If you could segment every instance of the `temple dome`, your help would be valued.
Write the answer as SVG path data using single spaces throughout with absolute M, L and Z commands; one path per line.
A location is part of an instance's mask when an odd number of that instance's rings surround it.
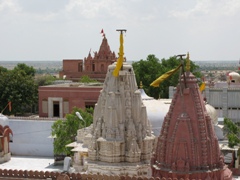
M 155 136 L 159 136 L 164 118 L 168 111 L 170 106 L 170 103 L 171 99 L 169 99 L 165 101 L 161 100 L 157 100 L 152 97 L 149 97 L 145 92 L 143 89 L 138 89 L 140 90 L 143 103 L 146 107 L 147 113 L 147 115 L 152 127 L 152 130 Z
M 2 127 L 7 126 L 9 126 L 9 122 L 7 117 L 0 113 L 0 124 Z
M 218 123 L 218 119 L 217 112 L 214 107 L 208 104 L 205 104 L 205 105 L 207 112 L 211 118 L 212 120 L 212 122 L 214 125 Z
M 232 78 L 237 77 L 237 79 L 240 75 L 236 72 L 230 72 L 229 75 L 230 76 L 234 77 Z
M 161 99 L 157 100 L 152 97 L 150 97 L 145 93 L 144 89 L 138 89 L 140 90 L 143 103 L 146 107 L 147 113 L 147 115 L 152 127 L 152 130 L 155 136 L 159 136 L 159 135 L 161 131 L 162 124 L 167 113 L 169 109 L 171 103 L 171 99 Z M 210 117 L 214 126 L 215 131 L 218 138 L 219 139 L 223 139 L 223 132 L 221 128 L 219 128 L 218 123 L 218 117 L 217 112 L 214 107 L 209 104 L 205 104 L 206 110 Z
M 228 81 L 230 81 L 234 83 L 240 82 L 239 81 L 240 75 L 236 72 L 230 72 L 228 75 Z

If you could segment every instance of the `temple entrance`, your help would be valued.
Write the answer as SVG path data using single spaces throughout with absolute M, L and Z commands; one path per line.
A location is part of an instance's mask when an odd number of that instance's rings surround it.
M 53 117 L 59 117 L 60 116 L 59 107 L 59 102 L 58 101 L 54 101 L 53 104 Z

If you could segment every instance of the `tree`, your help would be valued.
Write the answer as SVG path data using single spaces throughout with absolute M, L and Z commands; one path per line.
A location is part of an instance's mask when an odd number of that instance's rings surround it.
M 2 72 L 3 73 L 4 73 L 8 71 L 7 68 L 0 66 L 0 76 Z
M 156 98 L 158 98 L 159 94 L 159 88 L 156 88 L 150 87 L 151 82 L 157 78 L 160 74 L 161 66 L 161 64 L 158 58 L 155 57 L 155 55 L 148 55 L 147 59 L 145 60 L 141 60 L 132 64 L 135 74 L 137 83 L 139 86 L 140 81 L 142 82 L 143 88 L 147 94 Z
M 31 111 L 32 106 L 36 104 L 38 99 L 38 91 L 37 86 L 34 81 L 34 78 L 31 73 L 29 74 L 22 69 L 21 69 L 16 68 L 12 70 L 2 71 L 0 73 L 0 93 L 1 91 L 0 97 L 1 101 L 0 102 L 0 106 L 1 112 L 9 101 L 12 105 L 12 109 L 11 113 L 7 108 L 4 112 L 4 113 L 9 114 L 23 114 L 27 111 Z
M 167 59 L 162 59 L 161 61 L 153 55 L 148 55 L 147 59 L 145 60 L 141 60 L 132 64 L 135 74 L 138 85 L 142 80 L 143 88 L 148 95 L 153 97 L 157 99 L 157 98 L 161 97 L 162 98 L 168 98 L 169 94 L 169 86 L 175 86 L 178 84 L 179 78 L 179 73 L 174 74 L 166 80 L 161 83 L 160 87 L 151 87 L 150 84 L 156 79 L 163 74 L 170 70 L 175 68 L 180 64 L 180 60 L 175 57 L 171 57 Z M 196 77 L 201 77 L 201 73 L 198 71 L 199 67 L 194 62 L 190 61 L 191 65 L 190 70 Z M 184 59 L 185 63 L 186 59 Z
M 233 121 L 228 118 L 224 118 L 224 130 L 227 132 L 228 144 L 229 147 L 234 147 L 234 146 L 239 144 L 240 142 L 240 129 L 238 125 L 233 122 Z
M 35 81 L 38 86 L 50 85 L 57 79 L 51 75 L 41 75 L 43 76 L 39 76 L 35 78 Z
M 59 120 L 55 122 L 52 126 L 52 134 L 53 138 L 54 136 L 56 137 L 54 141 L 54 154 L 57 155 L 62 155 L 60 154 L 68 155 L 72 155 L 71 148 L 65 146 L 68 144 L 75 141 L 75 138 L 77 134 L 77 130 L 81 128 L 84 128 L 85 124 L 84 122 L 85 120 L 86 123 L 86 127 L 88 127 L 93 121 L 93 110 L 92 108 L 83 110 L 78 108 L 74 107 L 72 112 L 71 113 L 66 115 L 66 120 Z M 83 121 L 78 118 L 75 113 L 78 112 L 81 114 L 82 118 L 83 116 L 84 121 Z
M 88 76 L 87 75 L 83 75 L 80 80 L 81 83 L 86 83 L 95 82 L 99 82 L 96 80 L 92 79 Z
M 35 75 L 36 70 L 31 66 L 32 67 L 25 65 L 27 64 L 22 63 L 18 63 L 16 67 L 14 67 L 13 71 L 18 72 L 18 73 L 21 72 L 25 73 L 25 75 L 34 77 Z

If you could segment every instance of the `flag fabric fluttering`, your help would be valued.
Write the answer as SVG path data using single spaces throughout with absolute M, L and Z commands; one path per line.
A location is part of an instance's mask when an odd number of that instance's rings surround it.
M 113 74 L 116 78 L 119 74 L 119 72 L 122 66 L 124 58 L 124 54 L 123 43 L 123 33 L 120 33 L 120 44 L 119 51 L 118 55 L 119 53 L 119 58 L 118 58 L 116 66 L 113 72 Z
M 199 89 L 200 89 L 200 92 L 204 91 L 206 86 L 205 82 L 202 82 L 202 83 Z
M 159 87 L 160 83 L 167 79 L 168 78 L 172 75 L 179 70 L 182 65 L 181 63 L 180 65 L 176 67 L 176 68 L 169 71 L 162 75 L 150 84 L 150 86 L 157 87 Z
M 104 38 L 105 34 L 103 28 L 100 33 L 100 35 L 101 33 Z

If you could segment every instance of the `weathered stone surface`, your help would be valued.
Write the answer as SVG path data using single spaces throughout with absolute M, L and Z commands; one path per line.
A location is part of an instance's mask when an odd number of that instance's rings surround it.
M 90 140 L 88 148 L 88 171 L 91 172 L 122 174 L 141 175 L 149 173 L 148 166 L 146 166 L 149 162 L 153 148 L 153 145 L 155 137 L 151 132 L 151 126 L 147 117 L 146 108 L 143 104 L 141 98 L 141 94 L 137 86 L 133 69 L 131 65 L 124 63 L 118 77 L 114 77 L 112 73 L 117 63 L 109 66 L 105 81 L 97 103 L 95 106 L 93 124 L 93 128 L 91 134 Z M 102 162 L 99 168 L 100 164 L 97 162 Z
M 189 178 L 190 179 L 232 179 L 232 174 L 224 164 L 223 157 L 220 152 L 218 140 L 213 128 L 212 121 L 206 110 L 205 105 L 198 87 L 197 80 L 194 75 L 187 71 L 182 77 L 172 101 L 169 111 L 164 120 L 160 135 L 158 139 L 157 149 L 152 159 L 152 172 L 154 177 L 159 177 L 185 179 Z

